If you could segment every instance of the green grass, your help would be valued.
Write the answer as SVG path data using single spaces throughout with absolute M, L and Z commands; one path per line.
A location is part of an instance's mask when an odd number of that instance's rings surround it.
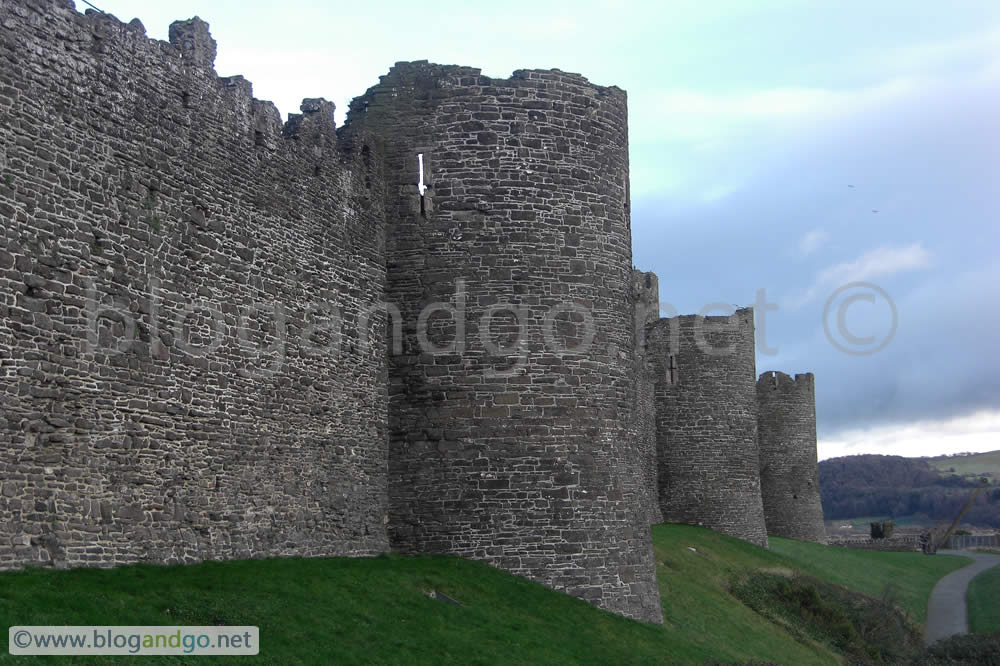
M 653 538 L 659 570 L 659 586 L 662 599 L 666 633 L 669 643 L 685 644 L 685 653 L 670 656 L 666 662 L 699 663 L 711 658 L 726 662 L 766 661 L 785 664 L 837 663 L 838 657 L 831 649 L 817 645 L 805 645 L 793 639 L 787 630 L 763 617 L 736 599 L 729 590 L 735 578 L 744 573 L 762 569 L 786 568 L 795 565 L 789 559 L 739 540 L 697 527 L 677 525 L 661 525 L 653 527 Z
M 835 547 L 772 537 L 770 541 L 771 551 L 791 558 L 803 572 L 876 598 L 888 595 L 898 598 L 900 604 L 916 622 L 922 625 L 926 620 L 927 601 L 934 585 L 940 578 L 970 562 L 969 558 L 947 555 L 926 556 L 921 553 L 876 552 Z
M 729 592 L 737 577 L 760 570 L 799 571 L 877 594 L 893 579 L 906 579 L 911 604 L 922 594 L 923 606 L 935 579 L 962 564 L 965 558 L 851 551 L 773 538 L 770 551 L 696 527 L 670 525 L 653 527 L 665 623 L 662 627 L 628 620 L 479 563 L 454 558 L 386 556 L 368 559 L 271 559 L 163 567 L 146 565 L 107 570 L 82 569 L 63 571 L 37 569 L 0 574 L 0 625 L 259 625 L 262 653 L 257 657 L 214 658 L 222 662 L 257 663 L 702 663 L 706 661 L 768 661 L 783 664 L 837 664 L 840 655 L 821 643 L 797 640 L 788 629 L 751 610 Z M 0 651 L 0 662 L 67 663 L 52 657 L 12 658 Z M 432 589 L 461 601 L 461 608 L 427 597 Z M 143 657 L 143 663 L 182 663 L 182 658 Z M 97 657 L 87 663 L 129 663 L 129 658 Z
M 944 472 L 948 472 L 953 467 L 956 475 L 969 476 L 981 477 L 986 473 L 994 479 L 1000 480 L 1000 450 L 965 456 L 939 457 L 927 460 L 930 465 Z
M 971 632 L 978 633 L 1000 632 L 1000 566 L 996 566 L 977 575 L 969 584 L 967 595 L 969 626 Z

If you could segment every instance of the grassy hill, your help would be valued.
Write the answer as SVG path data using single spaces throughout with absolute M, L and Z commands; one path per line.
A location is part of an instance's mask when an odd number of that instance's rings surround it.
M 950 472 L 960 475 L 978 477 L 986 476 L 994 480 L 1000 480 L 1000 450 L 982 453 L 965 456 L 944 456 L 926 459 L 928 463 L 942 472 Z
M 912 616 L 921 622 L 930 590 L 937 578 L 965 563 L 963 558 L 854 551 L 773 538 L 771 551 L 697 527 L 666 525 L 653 527 L 665 623 L 663 627 L 626 620 L 559 593 L 478 563 L 455 558 L 386 556 L 370 559 L 273 559 L 162 567 L 146 565 L 109 570 L 34 570 L 0 574 L 0 623 L 30 625 L 259 625 L 262 651 L 258 657 L 232 657 L 227 661 L 243 663 L 684 663 L 765 661 L 783 664 L 830 664 L 840 662 L 841 652 L 822 636 L 795 628 L 795 621 L 767 614 L 777 596 L 766 597 L 755 612 L 733 592 L 760 594 L 754 583 L 803 573 L 879 597 L 896 582 L 896 595 Z M 80 663 L 51 657 L 12 658 L 0 651 L 0 662 L 20 663 Z M 432 589 L 461 602 L 460 607 L 428 597 Z M 182 663 L 183 658 L 143 657 L 143 663 Z M 129 658 L 96 657 L 86 663 L 129 663 Z

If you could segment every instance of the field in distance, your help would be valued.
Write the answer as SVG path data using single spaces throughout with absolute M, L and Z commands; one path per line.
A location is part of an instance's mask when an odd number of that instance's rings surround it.
M 965 476 L 985 476 L 995 481 L 1000 479 L 1000 450 L 968 455 L 943 456 L 926 459 L 929 464 L 943 472 L 949 472 Z

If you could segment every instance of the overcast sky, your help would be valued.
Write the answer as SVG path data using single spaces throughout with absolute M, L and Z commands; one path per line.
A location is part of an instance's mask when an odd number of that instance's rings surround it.
M 339 124 L 350 98 L 361 94 L 397 61 L 421 59 L 480 67 L 487 76 L 503 77 L 520 68 L 556 68 L 583 74 L 596 84 L 618 86 L 629 92 L 633 243 L 636 266 L 660 275 L 661 300 L 681 313 L 694 313 L 713 303 L 749 305 L 763 298 L 770 308 L 765 318 L 758 307 L 758 369 L 816 373 L 820 458 L 857 453 L 919 455 L 1000 449 L 1000 373 L 998 291 L 1000 278 L 1000 3 L 981 0 L 794 2 L 790 0 L 659 2 L 369 2 L 173 0 L 169 2 L 94 0 L 98 6 L 125 21 L 138 16 L 151 36 L 165 40 L 170 22 L 198 15 L 209 23 L 220 48 L 215 67 L 221 76 L 242 74 L 253 83 L 255 97 L 273 100 L 285 115 L 308 96 L 335 100 Z

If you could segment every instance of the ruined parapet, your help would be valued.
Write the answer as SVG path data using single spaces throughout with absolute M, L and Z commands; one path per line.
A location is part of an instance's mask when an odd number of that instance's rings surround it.
M 67 0 L 4 1 L 0 54 L 5 90 L 0 96 L 0 216 L 0 548 L 0 569 L 32 564 L 109 566 L 140 561 L 171 562 L 268 556 L 373 555 L 387 550 L 385 335 L 381 322 L 366 327 L 371 304 L 380 302 L 385 275 L 383 185 L 370 161 L 338 146 L 330 103 L 307 99 L 302 116 L 285 135 L 275 106 L 253 98 L 250 82 L 239 76 L 219 78 L 212 67 L 216 47 L 205 22 L 195 19 L 171 26 L 169 43 L 148 39 L 140 22 L 123 23 L 107 13 L 78 14 Z M 365 135 L 355 143 L 374 146 Z
M 642 271 L 634 269 L 632 273 L 632 291 L 636 336 L 636 351 L 641 354 L 646 355 L 646 330 L 649 325 L 655 323 L 660 318 L 659 309 L 659 291 L 658 278 L 655 273 Z
M 817 450 L 814 376 L 810 373 L 798 374 L 793 378 L 781 372 L 770 371 L 761 374 L 757 383 L 758 431 L 760 450 L 761 487 L 768 533 L 772 535 L 822 543 L 827 542 L 820 493 Z
M 701 525 L 766 547 L 767 541 L 763 512 L 758 459 L 753 310 L 745 307 L 731 316 L 707 317 L 692 315 L 659 319 L 649 330 L 649 347 L 657 378 L 655 394 L 657 417 L 658 491 L 664 521 Z
M 188 64 L 209 69 L 213 69 L 217 51 L 217 45 L 209 30 L 210 25 L 197 16 L 185 21 L 175 21 L 169 28 L 168 34 L 170 43 L 178 50 L 181 57 Z
M 394 547 L 406 552 L 448 553 L 478 559 L 583 598 L 606 609 L 645 621 L 662 622 L 649 527 L 640 513 L 635 474 L 638 444 L 631 428 L 635 406 L 634 329 L 631 284 L 626 95 L 621 89 L 595 86 L 581 76 L 553 70 L 516 71 L 510 79 L 491 79 L 474 68 L 398 62 L 379 84 L 351 103 L 343 140 L 362 127 L 384 139 L 391 216 L 387 238 L 388 267 L 387 300 L 399 307 L 403 328 L 401 352 L 390 359 L 390 537 Z
M 659 319 L 659 289 L 657 276 L 651 272 L 632 270 L 632 294 L 635 328 L 635 349 L 634 380 L 636 384 L 636 404 L 634 429 L 638 447 L 636 478 L 640 481 L 639 506 L 646 514 L 646 520 L 650 525 L 663 522 L 658 493 L 658 477 L 655 392 L 656 376 L 655 365 L 650 358 L 647 341 L 647 329 Z

